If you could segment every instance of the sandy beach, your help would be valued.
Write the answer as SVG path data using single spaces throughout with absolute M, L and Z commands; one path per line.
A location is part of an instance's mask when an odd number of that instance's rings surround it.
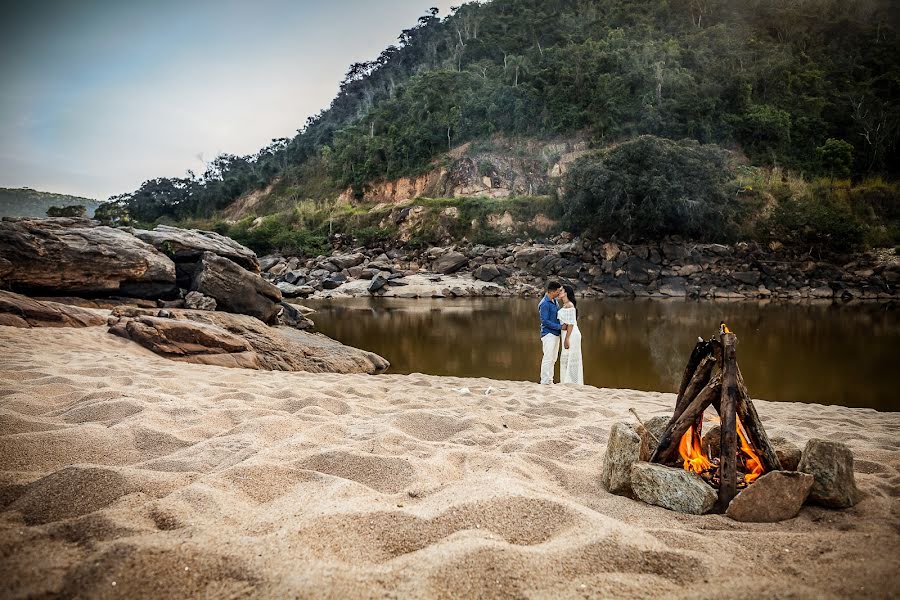
M 79 329 L 0 329 L 0 597 L 122 598 L 156 597 L 385 598 L 888 598 L 900 595 L 900 414 L 839 407 L 758 401 L 757 406 L 770 435 L 782 436 L 802 447 L 812 437 L 845 442 L 854 452 L 857 483 L 866 496 L 855 508 L 839 511 L 807 506 L 796 519 L 774 524 L 739 523 L 722 515 L 682 515 L 605 492 L 598 480 L 609 430 L 616 421 L 633 422 L 629 407 L 647 418 L 672 412 L 673 394 L 562 386 L 549 389 L 528 383 L 411 375 L 333 375 L 256 371 L 172 362 L 98 327 Z

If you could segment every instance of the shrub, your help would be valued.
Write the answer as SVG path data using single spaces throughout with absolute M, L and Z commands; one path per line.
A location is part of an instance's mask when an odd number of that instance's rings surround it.
M 86 213 L 86 208 L 82 205 L 70 205 L 63 207 L 51 206 L 47 211 L 47 217 L 84 217 Z
M 866 235 L 866 227 L 852 212 L 847 204 L 832 198 L 792 199 L 780 202 L 773 212 L 767 224 L 769 236 L 787 244 L 798 244 L 822 251 L 844 252 L 857 250 L 863 247 Z
M 672 234 L 703 239 L 728 239 L 734 235 L 739 208 L 731 183 L 732 176 L 728 168 L 726 153 L 716 145 L 702 145 L 690 140 L 676 141 L 649 136 L 643 136 L 614 147 L 604 152 L 583 157 L 573 165 L 565 180 L 564 217 L 566 226 L 573 231 L 607 235 L 617 234 L 629 238 L 656 238 Z

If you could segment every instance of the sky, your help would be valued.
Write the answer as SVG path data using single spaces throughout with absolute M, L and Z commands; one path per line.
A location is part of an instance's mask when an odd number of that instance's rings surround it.
M 99 199 L 134 190 L 144 181 L 158 176 L 181 177 L 190 169 L 202 174 L 205 162 L 221 153 L 252 154 L 277 137 L 292 137 L 308 118 L 329 105 L 350 63 L 373 59 L 432 6 L 439 8 L 441 17 L 462 0 L 217 0 L 134 0 L 36 0 L 5 4 L 0 31 L 0 187 L 26 187 Z

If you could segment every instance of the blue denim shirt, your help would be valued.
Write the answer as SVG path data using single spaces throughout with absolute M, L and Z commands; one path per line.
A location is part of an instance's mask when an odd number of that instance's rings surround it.
M 541 324 L 541 338 L 548 334 L 552 334 L 557 336 L 561 336 L 561 326 L 558 319 L 558 305 L 545 294 L 539 305 L 539 312 Z

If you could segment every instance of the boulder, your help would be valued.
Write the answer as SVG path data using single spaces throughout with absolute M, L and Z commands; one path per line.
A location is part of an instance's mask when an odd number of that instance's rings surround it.
M 112 311 L 109 322 L 110 332 L 135 341 L 162 355 L 172 359 L 196 363 L 267 370 L 344 373 L 381 373 L 389 367 L 389 363 L 379 355 L 344 345 L 323 335 L 311 333 L 288 327 L 270 327 L 254 317 L 247 315 L 216 312 L 173 309 L 167 311 L 169 319 L 158 318 L 159 311 L 129 307 L 118 307 Z
M 171 358 L 184 359 L 190 362 L 223 366 L 261 369 L 259 358 L 248 341 L 222 328 L 204 323 L 170 318 L 147 316 L 138 316 L 116 322 L 110 329 L 110 333 L 132 340 L 158 354 Z
M 779 459 L 780 464 L 783 470 L 788 471 L 796 471 L 802 456 L 802 451 L 798 446 L 784 438 L 778 437 L 772 437 L 770 441 Z
M 279 256 L 275 255 L 269 255 L 258 259 L 259 263 L 259 267 L 261 272 L 265 272 L 283 260 L 283 258 Z
M 261 267 L 255 253 L 232 239 L 215 232 L 191 229 L 185 229 L 164 225 L 159 225 L 152 230 L 131 229 L 133 235 L 164 253 L 176 262 L 198 262 L 206 251 L 227 258 L 244 268 L 258 274 Z
M 343 274 L 339 273 L 334 273 L 334 274 L 322 281 L 322 287 L 327 290 L 335 289 L 339 287 L 345 283 L 347 279 Z
M 40 301 L 10 292 L 0 291 L 0 326 L 8 326 L 24 328 L 39 327 L 85 327 L 102 325 L 107 321 L 104 316 L 86 309 L 50 301 Z
M 619 256 L 620 250 L 619 246 L 614 242 L 608 242 L 603 244 L 600 251 L 600 255 L 604 261 L 613 261 Z
M 717 500 L 717 493 L 696 474 L 685 470 L 647 462 L 637 462 L 631 466 L 631 484 L 636 497 L 645 502 L 675 511 L 692 514 L 703 514 L 711 510 Z
M 684 297 L 688 295 L 687 283 L 685 279 L 680 277 L 667 277 L 659 282 L 659 293 L 666 296 L 675 297 Z
M 758 271 L 744 271 L 742 272 L 736 272 L 732 273 L 732 277 L 739 282 L 743 283 L 748 285 L 755 286 L 759 283 L 761 276 Z
M 517 268 L 523 268 L 535 264 L 546 256 L 550 252 L 547 248 L 529 247 L 517 251 L 514 255 L 514 263 Z
M 387 271 L 379 271 L 376 275 L 372 277 L 370 284 L 367 289 L 371 294 L 378 291 L 385 287 L 385 286 L 389 280 L 391 273 Z
M 0 222 L 0 286 L 14 291 L 41 292 L 45 295 L 120 295 L 154 299 L 173 295 L 176 291 L 175 265 L 171 259 L 124 230 L 99 225 L 96 221 L 73 218 L 29 218 L 15 219 L 6 217 Z
M 280 282 L 275 286 L 282 292 L 282 296 L 290 298 L 299 297 L 307 297 L 313 294 L 315 290 L 311 286 L 305 285 L 295 285 L 285 282 Z
M 313 321 L 306 315 L 316 311 L 294 304 L 285 302 L 280 302 L 281 311 L 278 317 L 278 324 L 301 330 L 311 330 L 315 327 Z
M 644 284 L 649 283 L 655 280 L 659 272 L 658 268 L 649 261 L 633 256 L 626 261 L 624 267 L 629 281 L 633 283 L 639 283 Z
M 457 271 L 467 264 L 468 258 L 460 252 L 453 251 L 445 254 L 434 261 L 432 268 L 434 272 L 442 274 L 449 274 Z
M 728 506 L 726 514 L 733 519 L 744 522 L 778 522 L 796 517 L 807 497 L 814 482 L 813 475 L 792 471 L 772 471 L 761 476 L 737 495 Z
M 191 291 L 197 291 L 215 299 L 219 308 L 226 311 L 250 315 L 268 323 L 273 321 L 278 311 L 277 303 L 281 301 L 283 295 L 279 289 L 256 274 L 245 269 L 228 259 L 206 251 L 202 256 L 191 285 Z
M 636 431 L 646 438 L 648 449 L 647 457 L 652 456 L 658 445 L 658 441 L 664 432 L 671 418 L 671 415 L 663 416 L 656 416 L 644 421 L 644 425 L 636 427 Z
M 358 266 L 364 262 L 365 256 L 359 252 L 351 254 L 343 254 L 332 256 L 328 260 L 336 266 L 340 270 L 347 269 Z
M 477 268 L 473 273 L 473 277 L 478 280 L 488 282 L 492 281 L 500 276 L 500 271 L 496 265 L 490 264 L 486 264 Z
M 192 291 L 187 293 L 184 299 L 184 307 L 188 309 L 214 311 L 217 307 L 217 303 L 215 299 L 196 291 Z
M 798 471 L 812 475 L 815 481 L 810 491 L 809 498 L 811 502 L 833 508 L 845 508 L 853 506 L 859 501 L 861 494 L 856 485 L 853 464 L 853 457 L 849 448 L 843 443 L 810 438 L 803 451 L 801 460 L 797 468 Z
M 631 427 L 623 423 L 615 423 L 611 429 L 600 478 L 601 485 L 611 493 L 630 497 L 634 497 L 631 479 L 631 467 L 635 463 L 649 458 L 647 441 Z

